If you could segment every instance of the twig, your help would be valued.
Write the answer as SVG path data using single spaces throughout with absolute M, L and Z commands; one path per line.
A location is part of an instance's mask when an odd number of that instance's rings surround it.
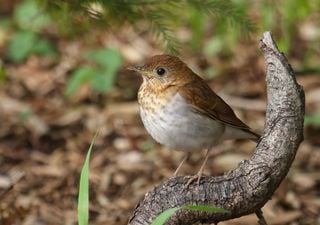
M 25 172 L 15 172 L 10 178 L 10 183 L 5 189 L 0 192 L 0 198 L 5 194 L 11 190 L 14 186 L 17 183 L 25 176 Z
M 202 177 L 199 187 L 196 183 L 189 184 L 188 188 L 183 188 L 190 177 L 189 176 L 173 178 L 159 185 L 153 190 L 146 194 L 144 199 L 137 205 L 128 223 L 130 225 L 149 225 L 154 219 L 158 215 L 165 210 L 174 207 L 180 207 L 187 204 L 200 205 L 208 205 L 225 209 L 229 211 L 229 214 L 218 214 L 203 212 L 198 212 L 182 210 L 177 212 L 166 224 L 171 225 L 182 224 L 186 225 L 193 224 L 199 221 L 203 223 L 215 223 L 253 213 L 257 213 L 258 217 L 261 215 L 258 210 L 267 202 L 285 177 L 294 159 L 299 145 L 303 139 L 304 101 L 304 94 L 303 90 L 297 83 L 293 72 L 284 55 L 280 53 L 272 39 L 270 32 L 265 32 L 260 43 L 260 47 L 267 62 L 267 101 L 266 120 L 264 133 L 252 157 L 248 160 L 243 161 L 237 168 L 228 172 L 222 176 L 215 177 L 209 176 Z M 259 219 L 259 221 L 265 222 L 265 219 Z
M 256 212 L 256 214 L 259 220 L 258 221 L 259 225 L 268 225 L 263 215 L 263 213 L 261 209 L 258 209 Z

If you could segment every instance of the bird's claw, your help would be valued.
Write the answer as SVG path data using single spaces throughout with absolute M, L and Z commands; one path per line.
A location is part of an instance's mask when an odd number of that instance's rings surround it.
M 199 185 L 200 187 L 200 182 L 202 175 L 203 174 L 197 174 L 195 175 L 190 178 L 189 179 L 187 183 L 186 184 L 185 188 L 187 188 L 193 181 L 197 180 L 198 187 Z

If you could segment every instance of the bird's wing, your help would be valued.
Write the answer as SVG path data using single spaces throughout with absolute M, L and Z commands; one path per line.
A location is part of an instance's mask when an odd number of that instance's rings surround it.
M 179 89 L 179 93 L 185 98 L 187 102 L 196 112 L 204 115 L 212 119 L 220 121 L 225 124 L 253 133 L 256 137 L 260 136 L 250 130 L 250 128 L 239 119 L 237 117 L 234 112 L 229 105 L 222 100 L 218 95 L 214 93 L 208 85 L 199 77 L 196 74 L 193 81 L 183 86 Z

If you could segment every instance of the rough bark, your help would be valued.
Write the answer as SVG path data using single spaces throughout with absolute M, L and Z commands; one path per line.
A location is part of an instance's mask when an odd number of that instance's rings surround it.
M 165 210 L 169 208 L 182 206 L 188 204 L 203 205 L 207 205 L 224 208 L 228 210 L 231 214 L 214 214 L 183 210 L 179 210 L 166 224 L 192 224 L 196 222 L 213 223 L 238 217 L 256 212 L 269 200 L 274 192 L 288 172 L 300 143 L 303 139 L 304 97 L 304 93 L 302 88 L 297 83 L 292 69 L 284 55 L 280 53 L 272 39 L 270 32 L 265 32 L 260 43 L 260 48 L 267 63 L 267 74 L 266 78 L 267 86 L 267 107 L 265 128 L 261 139 L 257 146 L 253 156 L 248 160 L 242 161 L 237 168 L 218 177 L 206 176 L 202 178 L 199 187 L 196 181 L 186 188 L 185 185 L 189 178 L 188 176 L 172 178 L 155 187 L 152 191 L 146 194 L 144 199 L 137 205 L 128 223 L 130 225 L 146 225 L 151 224 L 155 217 Z

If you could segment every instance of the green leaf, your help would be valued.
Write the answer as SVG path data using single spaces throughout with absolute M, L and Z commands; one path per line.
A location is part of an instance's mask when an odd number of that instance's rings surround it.
M 152 223 L 151 225 L 163 225 L 176 211 L 180 209 L 184 209 L 188 210 L 205 212 L 212 213 L 230 213 L 230 212 L 224 209 L 210 206 L 202 205 L 185 205 L 181 207 L 170 208 L 166 210 L 156 217 L 156 218 Z
M 90 80 L 91 82 L 92 87 L 97 91 L 100 92 L 106 92 L 110 90 L 114 85 L 115 77 L 116 73 L 111 73 L 105 74 L 107 73 L 103 73 L 101 74 L 97 74 Z
M 204 49 L 204 53 L 208 56 L 212 56 L 217 54 L 223 50 L 223 44 L 225 40 L 220 36 L 217 36 L 213 37 L 209 40 Z
M 4 67 L 0 61 L 0 81 L 1 81 L 5 80 L 6 76 L 6 71 Z
M 17 63 L 21 62 L 27 58 L 32 52 L 32 49 L 34 45 L 36 45 L 38 39 L 37 35 L 33 32 L 29 31 L 21 31 L 17 33 L 13 36 L 13 37 L 9 42 L 7 50 L 7 54 L 9 58 L 10 59 L 14 62 Z
M 192 30 L 192 36 L 191 45 L 193 50 L 196 51 L 201 47 L 201 44 L 203 40 L 204 34 L 204 25 L 205 19 L 203 13 L 202 15 L 199 11 L 195 11 L 191 14 L 189 23 Z
M 262 30 L 272 30 L 275 24 L 276 20 L 274 19 L 275 17 L 276 12 L 274 9 L 274 5 L 270 2 L 266 1 L 261 4 L 261 17 L 260 22 L 262 26 Z
M 213 19 L 217 18 L 226 21 L 228 25 L 233 25 L 232 30 L 236 27 L 240 29 L 243 34 L 249 34 L 255 31 L 256 29 L 255 25 L 251 19 L 247 15 L 245 10 L 240 7 L 248 4 L 237 4 L 236 2 L 228 0 L 202 0 L 200 4 L 198 0 L 188 0 L 189 3 L 193 5 L 193 7 L 203 13 L 213 16 Z M 223 28 L 226 29 L 227 25 Z
M 23 122 L 24 122 L 28 121 L 33 114 L 33 112 L 31 111 L 26 110 L 28 111 L 21 111 L 19 114 L 19 119 Z
M 186 205 L 181 208 L 194 211 L 198 211 L 212 213 L 230 213 L 230 212 L 224 209 L 210 206 L 202 205 Z
M 174 34 L 173 32 L 173 28 L 170 22 L 174 20 L 172 16 L 172 13 L 164 8 L 160 8 L 162 9 L 155 10 L 151 10 L 146 14 L 150 24 L 151 24 L 151 30 L 159 41 L 161 41 L 166 49 L 166 51 L 170 53 L 171 54 L 175 55 L 179 54 L 179 50 L 178 50 L 180 46 L 179 42 L 177 38 Z
M 0 23 L 0 32 L 3 33 L 1 32 L 6 32 L 10 31 L 12 25 L 12 21 L 8 18 L 1 18 Z
M 89 148 L 84 164 L 81 171 L 80 180 L 79 190 L 78 201 L 78 225 L 87 225 L 89 220 L 89 164 L 91 152 L 96 138 L 98 136 L 98 132 L 97 132 L 94 137 Z
M 320 127 L 320 114 L 317 114 L 313 115 L 306 115 L 305 118 L 305 125 L 311 125 L 315 126 Z
M 36 2 L 32 0 L 24 0 L 26 1 L 22 1 L 22 3 L 16 7 L 14 14 L 14 18 L 16 22 L 19 26 L 20 28 L 25 29 L 36 31 L 38 31 L 49 24 L 50 20 L 49 15 L 45 14 L 43 10 L 41 10 Z
M 87 59 L 91 60 L 100 66 L 99 72 L 97 72 L 95 76 L 94 75 L 90 81 L 94 89 L 100 92 L 105 92 L 110 90 L 114 85 L 116 77 L 117 72 L 122 64 L 122 59 L 120 54 L 118 51 L 111 49 L 101 49 L 103 50 L 92 51 L 87 54 Z
M 40 39 L 37 43 L 32 49 L 32 53 L 33 52 L 40 55 L 47 56 L 55 56 L 56 54 L 56 50 L 53 44 L 49 41 L 45 39 Z
M 83 67 L 78 69 L 72 74 L 72 75 L 71 79 L 68 82 L 67 87 L 65 93 L 66 96 L 68 97 L 74 94 L 77 89 L 83 84 L 87 82 L 93 78 L 94 77 L 95 77 L 98 72 L 94 69 L 90 67 Z
M 170 208 L 161 213 L 160 215 L 156 217 L 156 218 L 152 223 L 151 225 L 161 225 L 165 224 L 165 223 L 176 211 L 180 209 L 181 208 L 178 207 L 174 208 Z
M 92 51 L 87 54 L 87 58 L 98 64 L 100 66 L 105 69 L 107 69 L 112 72 L 118 70 L 122 64 L 122 59 L 120 54 L 118 51 L 111 49 L 102 49 L 100 50 Z
M 209 68 L 205 70 L 204 77 L 207 78 L 211 78 L 216 77 L 223 74 L 223 73 L 220 72 L 219 67 L 209 67 Z
M 145 152 L 147 152 L 153 149 L 154 149 L 155 145 L 155 143 L 152 139 L 148 139 L 142 142 L 139 142 L 139 149 L 140 149 Z

